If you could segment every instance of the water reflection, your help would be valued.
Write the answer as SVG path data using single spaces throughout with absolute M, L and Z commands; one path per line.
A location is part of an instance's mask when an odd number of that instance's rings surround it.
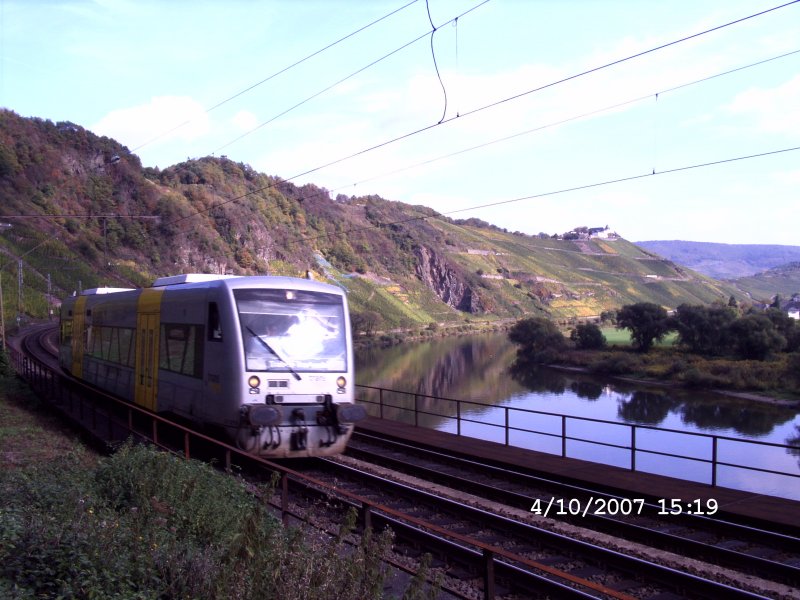
M 539 392 L 560 395 L 565 393 L 568 385 L 568 381 L 563 371 L 556 370 L 536 365 L 530 366 L 520 366 L 516 363 L 512 363 L 508 370 L 515 381 L 519 383 L 530 392 Z
M 617 414 L 622 421 L 626 422 L 656 426 L 664 421 L 670 412 L 676 408 L 680 403 L 665 392 L 637 390 L 626 399 L 619 397 Z
M 627 381 L 607 380 L 578 372 L 551 369 L 539 366 L 513 367 L 516 349 L 504 334 L 443 338 L 421 343 L 405 344 L 385 349 L 373 349 L 356 355 L 358 383 L 420 394 L 417 402 L 429 412 L 444 416 L 455 416 L 455 403 L 438 401 L 431 397 L 471 400 L 482 403 L 596 418 L 619 422 L 742 436 L 767 440 L 782 444 L 787 440 L 787 432 L 774 430 L 795 420 L 797 424 L 796 437 L 800 438 L 800 419 L 793 409 L 725 397 L 717 394 L 641 385 Z
M 607 387 L 598 382 L 592 381 L 577 381 L 571 383 L 570 388 L 578 397 L 592 401 L 599 399 Z
M 504 334 L 441 339 L 357 354 L 357 384 L 399 390 L 405 393 L 359 389 L 359 398 L 372 403 L 370 414 L 452 433 L 558 454 L 566 447 L 567 456 L 627 467 L 631 464 L 631 431 L 626 425 L 636 425 L 636 469 L 709 483 L 711 479 L 712 439 L 691 434 L 702 433 L 800 446 L 800 416 L 797 411 L 773 405 L 674 388 L 648 386 L 628 381 L 607 380 L 578 372 L 537 367 L 511 369 L 517 351 Z M 735 440 L 719 440 L 718 457 L 719 462 L 800 475 L 800 450 L 749 444 Z M 799 480 L 789 476 L 718 466 L 716 474 L 718 485 L 800 499 Z M 379 397 L 383 404 L 378 415 Z M 664 454 L 682 455 L 670 458 Z

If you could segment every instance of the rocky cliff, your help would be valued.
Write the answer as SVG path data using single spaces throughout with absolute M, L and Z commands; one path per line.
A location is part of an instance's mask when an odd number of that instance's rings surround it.
M 440 298 L 444 303 L 460 311 L 475 314 L 485 312 L 485 308 L 479 296 L 470 284 L 465 280 L 464 276 L 447 261 L 445 257 L 430 248 L 423 246 L 419 246 L 415 249 L 416 263 L 416 273 L 420 280 Z

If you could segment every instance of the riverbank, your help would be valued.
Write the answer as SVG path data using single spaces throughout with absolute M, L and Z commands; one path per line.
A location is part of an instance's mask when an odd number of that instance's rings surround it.
M 631 349 L 583 350 L 570 349 L 559 352 L 558 360 L 548 365 L 553 368 L 603 376 L 626 382 L 664 387 L 677 387 L 707 391 L 738 398 L 790 408 L 800 408 L 800 364 L 800 355 L 780 355 L 770 361 L 753 361 L 716 358 L 712 359 L 690 354 L 675 348 L 655 348 L 645 355 Z M 516 368 L 525 368 L 524 364 L 517 363 Z
M 779 398 L 762 394 L 750 392 L 740 392 L 722 389 L 704 390 L 728 397 L 743 399 L 786 408 L 795 408 L 800 409 L 800 398 L 796 399 Z M 662 388 L 679 388 L 684 389 L 689 387 L 684 382 L 676 381 L 669 381 L 623 376 L 608 376 L 612 380 L 646 386 L 656 386 Z M 556 370 L 593 375 L 599 374 L 586 367 L 580 367 L 557 364 L 548 364 L 547 367 Z
M 433 322 L 422 328 L 400 328 L 384 331 L 378 331 L 353 335 L 354 350 L 365 350 L 371 348 L 386 348 L 401 344 L 429 341 L 438 338 L 495 333 L 508 330 L 515 323 L 517 319 L 500 319 L 492 321 L 475 321 L 467 318 L 462 322 L 451 322 L 437 323 Z

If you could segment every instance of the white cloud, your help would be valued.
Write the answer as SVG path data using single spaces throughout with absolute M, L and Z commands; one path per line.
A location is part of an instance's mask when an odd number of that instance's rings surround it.
M 800 170 L 793 171 L 786 171 L 782 172 L 774 173 L 772 177 L 776 182 L 783 184 L 796 185 L 800 185 Z
M 241 110 L 232 117 L 231 122 L 237 129 L 244 132 L 248 132 L 256 128 L 259 124 L 257 118 L 251 111 Z
M 762 88 L 752 88 L 737 95 L 732 102 L 724 108 L 730 114 L 743 116 L 752 119 L 756 128 L 769 133 L 785 133 L 789 135 L 796 135 L 800 133 L 800 113 L 797 109 L 800 104 L 800 74 L 781 85 L 770 89 Z
M 91 127 L 95 133 L 113 138 L 131 147 L 138 147 L 150 142 L 174 140 L 193 141 L 209 133 L 210 127 L 208 115 L 201 104 L 189 97 L 163 96 L 152 98 L 149 103 L 112 111 Z

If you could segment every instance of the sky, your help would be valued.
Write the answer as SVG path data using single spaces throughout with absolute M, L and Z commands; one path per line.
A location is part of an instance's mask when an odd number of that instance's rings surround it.
M 191 158 L 220 155 L 298 184 L 313 183 L 339 196 L 369 195 L 430 207 L 452 218 L 479 218 L 513 232 L 559 234 L 578 226 L 608 227 L 631 241 L 675 239 L 712 242 L 800 245 L 800 3 L 777 0 L 447 0 L 227 0 L 0 0 L 0 105 L 22 116 L 77 123 L 99 135 L 111 136 L 139 156 L 144 165 L 163 169 Z

